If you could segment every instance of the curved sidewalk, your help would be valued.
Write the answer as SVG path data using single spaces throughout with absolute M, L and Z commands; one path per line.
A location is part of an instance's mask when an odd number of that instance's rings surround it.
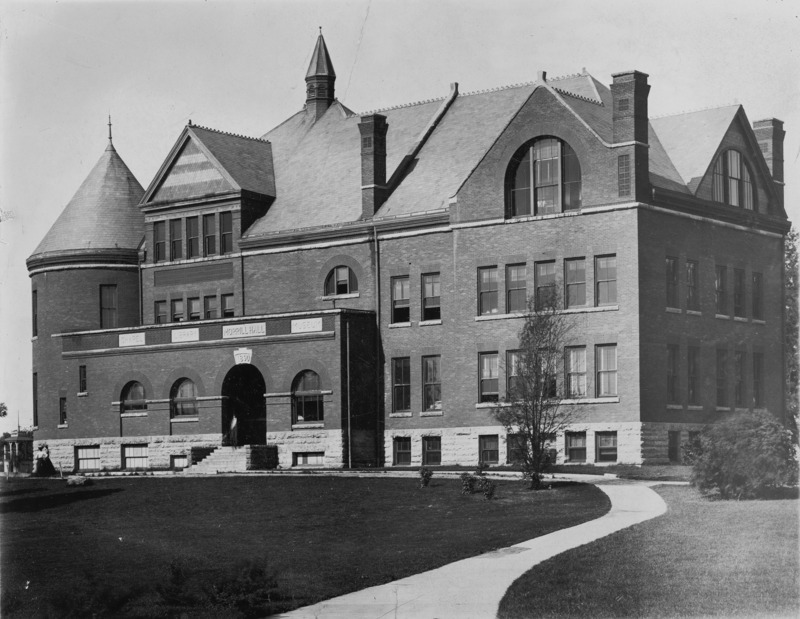
M 517 578 L 539 563 L 567 550 L 583 545 L 622 529 L 665 513 L 668 508 L 661 497 L 646 484 L 613 483 L 596 485 L 611 498 L 611 511 L 598 519 L 542 536 L 513 546 L 445 565 L 439 568 L 304 607 L 280 616 L 290 618 L 374 619 L 383 618 L 434 619 L 495 618 L 501 600 L 506 591 Z

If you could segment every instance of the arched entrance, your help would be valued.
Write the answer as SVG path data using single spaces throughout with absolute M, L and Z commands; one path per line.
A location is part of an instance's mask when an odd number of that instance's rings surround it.
M 236 364 L 227 374 L 222 385 L 223 406 L 222 424 L 223 444 L 236 446 L 241 445 L 266 445 L 266 408 L 264 396 L 266 388 L 263 376 L 257 368 L 250 364 Z

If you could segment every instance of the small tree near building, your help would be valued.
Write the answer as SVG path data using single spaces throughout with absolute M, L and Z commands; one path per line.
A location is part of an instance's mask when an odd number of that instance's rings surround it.
M 495 416 L 509 434 L 509 450 L 513 450 L 525 476 L 530 480 L 530 488 L 536 489 L 540 488 L 542 475 L 552 463 L 549 448 L 556 435 L 568 425 L 571 415 L 571 408 L 560 403 L 564 396 L 564 384 L 558 378 L 562 366 L 564 349 L 571 327 L 570 316 L 561 312 L 558 300 L 559 296 L 554 291 L 544 297 L 529 299 L 524 322 L 519 334 L 519 350 L 510 353 L 507 361 L 508 389 L 506 401 L 495 409 Z
M 800 310 L 798 306 L 798 299 L 800 295 L 800 274 L 798 270 L 798 242 L 800 238 L 796 229 L 792 227 L 784 242 L 784 323 L 785 327 L 784 336 L 785 392 L 784 397 L 787 423 L 793 434 L 796 443 L 800 443 L 800 393 Z

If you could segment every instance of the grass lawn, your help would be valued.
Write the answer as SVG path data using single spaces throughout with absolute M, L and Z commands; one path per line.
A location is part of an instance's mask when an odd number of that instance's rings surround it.
M 317 477 L 110 478 L 96 481 L 90 486 L 72 488 L 57 480 L 13 480 L 0 482 L 3 617 L 46 616 L 173 616 L 187 611 L 188 616 L 258 616 L 298 607 L 369 586 L 376 585 L 590 520 L 607 512 L 611 504 L 593 485 L 562 484 L 549 491 L 529 492 L 522 482 L 499 482 L 495 501 L 485 501 L 481 495 L 461 496 L 459 480 L 433 479 L 429 488 L 419 490 L 417 480 Z
M 553 558 L 537 566 L 514 583 L 501 602 L 499 616 L 503 619 L 535 617 L 696 617 L 700 616 L 797 617 L 800 610 L 800 581 L 798 575 L 798 501 L 794 499 L 738 502 L 707 500 L 691 487 L 662 486 L 655 488 L 670 508 L 666 514 Z

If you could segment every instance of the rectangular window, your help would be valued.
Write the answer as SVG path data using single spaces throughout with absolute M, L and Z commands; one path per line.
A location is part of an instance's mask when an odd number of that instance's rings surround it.
M 617 303 L 617 277 L 616 256 L 596 257 L 595 264 L 596 294 L 595 299 L 596 305 L 611 305 Z
M 154 247 L 154 261 L 158 262 L 167 260 L 166 249 L 166 223 L 163 221 L 153 223 Z
M 156 324 L 162 324 L 167 322 L 167 306 L 166 301 L 160 300 L 162 301 L 155 301 L 154 306 L 154 318 Z
M 497 267 L 479 268 L 478 271 L 479 305 L 479 315 L 485 315 L 498 313 L 498 272 Z
M 670 308 L 679 308 L 678 295 L 678 259 L 674 257 L 666 257 L 666 306 Z
M 186 218 L 186 237 L 187 239 L 186 254 L 187 259 L 197 258 L 200 254 L 199 218 L 195 216 Z
M 601 462 L 615 462 L 617 459 L 617 432 L 597 432 L 595 436 L 596 444 L 596 461 Z
M 726 284 L 727 274 L 727 268 L 724 266 L 716 265 L 715 270 L 715 302 L 716 314 L 723 315 L 727 315 L 727 288 Z
M 410 322 L 410 281 L 409 277 L 397 277 L 392 279 L 392 323 L 406 323 Z
M 507 351 L 506 370 L 507 383 L 506 388 L 506 397 L 509 399 L 521 399 L 524 395 L 522 392 L 523 385 L 520 379 L 520 371 L 521 351 Z
M 763 381 L 764 359 L 763 353 L 753 353 L 753 368 L 753 394 L 752 392 L 753 405 L 755 408 L 759 408 L 763 407 L 764 401 Z
M 209 319 L 214 319 L 218 318 L 218 301 L 216 296 L 204 296 L 204 318 L 208 320 Z
M 148 449 L 148 445 L 123 445 L 123 468 L 128 469 L 143 469 L 149 467 Z
M 87 393 L 87 382 L 86 365 L 79 365 L 79 378 L 78 393 Z
M 728 366 L 727 350 L 721 349 L 716 349 L 716 405 L 719 407 L 728 407 Z
M 216 214 L 208 214 L 203 216 L 203 238 L 204 256 L 210 256 L 216 254 Z
M 410 396 L 410 358 L 405 357 L 392 359 L 392 371 L 393 399 L 392 406 L 393 411 L 407 411 L 411 409 Z
M 77 468 L 79 471 L 96 470 L 100 470 L 100 448 L 98 444 L 94 446 L 76 447 L 75 450 Z
M 35 289 L 32 292 L 32 336 L 36 337 L 38 334 L 38 293 Z
M 667 366 L 666 370 L 667 402 L 671 404 L 679 403 L 678 365 L 679 357 L 679 346 L 671 344 L 667 346 L 667 356 L 666 360 Z
M 585 347 L 571 347 L 566 349 L 565 362 L 565 370 L 567 393 L 570 398 L 578 398 L 586 396 L 586 351 Z
M 680 463 L 680 447 L 681 431 L 668 431 L 668 457 L 670 462 L 675 463 Z
M 733 309 L 735 317 L 746 317 L 745 302 L 745 272 L 741 269 L 734 269 L 733 294 Z
M 686 261 L 686 306 L 687 310 L 699 311 L 698 280 L 698 263 L 695 261 Z
M 232 241 L 233 235 L 233 231 L 232 212 L 223 212 L 219 214 L 220 220 L 220 254 L 227 254 L 233 252 L 233 245 Z
M 292 466 L 320 466 L 324 465 L 324 452 L 294 452 L 292 455 Z
M 441 437 L 423 437 L 422 442 L 422 447 L 423 465 L 441 465 Z
M 689 405 L 696 405 L 700 404 L 700 349 L 691 345 L 687 350 L 687 393 Z
M 393 441 L 393 465 L 411 465 L 411 437 L 395 437 Z
M 182 239 L 182 220 L 178 219 L 174 219 L 169 221 L 170 233 L 170 260 L 177 260 L 183 258 Z
M 33 412 L 33 426 L 38 428 L 38 373 L 33 373 L 32 378 Z
M 234 294 L 224 294 L 221 296 L 222 306 L 222 318 L 235 317 Z
M 739 187 L 739 181 L 741 174 L 741 156 L 739 152 L 734 150 L 727 150 L 728 191 L 728 203 L 733 206 L 740 206 Z
M 597 397 L 617 396 L 617 345 L 602 345 L 596 347 L 597 394 Z
M 441 320 L 441 312 L 440 303 L 441 299 L 440 280 L 440 273 L 431 273 L 422 276 L 422 290 L 423 294 L 422 301 L 422 321 Z
M 498 435 L 481 435 L 479 438 L 479 462 L 486 464 L 497 464 L 499 461 L 499 440 Z
M 67 424 L 67 397 L 59 397 L 59 425 L 63 425 Z
M 734 386 L 734 402 L 736 407 L 742 407 L 746 406 L 745 393 L 746 353 L 745 351 L 735 351 L 734 356 L 734 377 L 735 381 Z
M 618 158 L 618 193 L 620 197 L 630 196 L 631 194 L 630 155 L 620 155 Z
M 100 325 L 101 329 L 108 328 L 115 328 L 118 326 L 117 319 L 117 285 L 100 285 Z
M 171 301 L 171 312 L 172 322 L 180 322 L 185 320 L 184 313 L 184 305 L 182 299 L 176 299 Z
M 499 358 L 498 353 L 481 353 L 479 356 L 480 378 L 479 391 L 479 402 L 497 402 L 499 398 Z
M 523 463 L 526 450 L 526 444 L 525 435 L 521 433 L 516 434 L 507 434 L 507 462 L 510 464 Z
M 754 272 L 752 275 L 752 318 L 758 320 L 763 320 L 763 277 L 761 273 Z
M 188 309 L 188 317 L 190 321 L 199 320 L 201 319 L 201 309 L 200 298 L 199 297 L 195 298 L 191 298 L 187 299 Z
M 567 308 L 586 306 L 586 270 L 584 258 L 565 260 L 566 304 Z
M 442 410 L 441 393 L 440 356 L 430 356 L 422 358 L 423 390 L 423 411 L 436 410 Z
M 586 458 L 586 432 L 565 432 L 566 450 L 566 457 L 569 462 L 585 462 Z
M 510 265 L 506 267 L 506 279 L 507 313 L 515 313 L 524 312 L 527 308 L 527 295 L 526 264 Z
M 536 306 L 538 309 L 547 308 L 552 308 L 555 302 L 555 292 L 556 288 L 555 275 L 555 262 L 541 262 L 535 264 L 535 276 Z

